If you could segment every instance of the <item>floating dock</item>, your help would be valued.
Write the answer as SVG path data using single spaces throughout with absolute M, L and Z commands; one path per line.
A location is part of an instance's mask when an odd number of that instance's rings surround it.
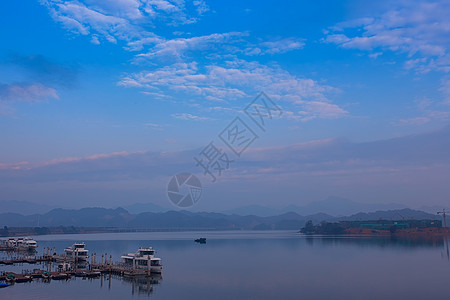
M 112 263 L 111 260 L 105 259 L 109 256 L 105 255 L 101 255 L 103 259 L 101 263 L 94 262 L 85 264 L 86 269 L 67 269 L 69 270 L 60 269 L 60 271 L 53 272 L 49 270 L 52 263 L 68 262 L 67 258 L 59 255 L 47 255 L 36 257 L 31 257 L 15 258 L 4 260 L 0 260 L 0 265 L 8 265 L 21 264 L 25 263 L 30 264 L 46 263 L 49 264 L 47 270 L 37 268 L 31 271 L 26 270 L 21 273 L 7 272 L 0 273 L 0 281 L 5 281 L 11 283 L 31 282 L 34 278 L 39 278 L 57 280 L 65 280 L 69 279 L 73 276 L 78 277 L 94 278 L 99 276 L 102 274 L 111 274 L 126 277 L 150 277 L 155 274 L 149 269 L 138 269 L 132 268 L 121 263 Z M 95 260 L 95 257 L 100 255 L 94 255 L 93 260 Z

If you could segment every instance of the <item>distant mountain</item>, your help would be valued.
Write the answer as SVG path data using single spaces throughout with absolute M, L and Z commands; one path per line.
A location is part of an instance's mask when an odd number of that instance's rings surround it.
M 232 214 L 244 216 L 246 215 L 267 216 L 271 216 L 282 213 L 282 210 L 269 207 L 260 205 L 247 205 L 249 206 L 244 206 L 228 210 L 223 211 L 224 214 L 228 214 L 230 215 Z
M 321 201 L 315 201 L 302 206 L 296 205 L 291 205 L 281 208 L 276 208 L 259 205 L 253 205 L 245 206 L 222 212 L 228 214 L 248 215 L 267 216 L 289 212 L 295 212 L 300 215 L 310 215 L 320 213 L 324 213 L 336 217 L 349 215 L 361 212 L 370 212 L 384 210 L 405 209 L 406 205 L 396 204 L 361 203 L 348 199 L 333 196 Z
M 92 208 L 83 208 L 78 210 L 60 209 L 54 209 L 47 213 L 43 214 L 35 214 L 26 216 L 19 214 L 8 213 L 4 214 L 0 214 L 0 225 L 3 226 L 31 227 L 42 226 L 73 226 L 112 227 L 118 227 L 126 225 L 127 217 L 130 214 L 125 210 L 120 208 L 118 209 Z
M 357 213 L 362 212 L 369 212 L 385 210 L 403 209 L 407 207 L 405 205 L 397 204 L 388 204 L 362 203 L 350 200 L 345 198 L 335 197 L 329 197 L 322 201 L 315 201 L 303 206 L 290 206 L 285 208 L 285 210 L 293 211 L 303 215 L 308 215 L 318 213 L 325 213 L 337 217 L 342 216 L 346 216 Z
M 450 212 L 450 207 L 442 206 L 438 206 L 435 205 L 431 206 L 421 206 L 416 209 L 432 214 L 437 214 L 438 211 L 442 211 L 444 209 L 449 212 Z
M 17 213 L 27 215 L 27 214 L 40 213 L 45 213 L 50 211 L 51 210 L 56 208 L 56 206 L 53 206 L 40 204 L 24 201 L 1 201 L 0 204 L 0 213 Z
M 39 226 L 44 227 L 74 226 L 79 227 L 102 227 L 125 228 L 139 228 L 151 230 L 244 230 L 298 230 L 310 219 L 315 224 L 325 221 L 355 220 L 400 219 L 440 219 L 440 217 L 420 211 L 408 209 L 371 212 L 373 213 L 360 213 L 345 217 L 338 218 L 322 213 L 304 216 L 291 212 L 278 215 L 264 217 L 252 215 L 241 216 L 237 215 L 229 215 L 218 213 L 181 211 L 171 211 L 155 213 L 151 212 L 145 212 L 133 215 L 123 208 L 112 209 L 100 208 L 84 208 L 78 210 L 56 209 L 44 214 L 36 214 L 25 216 L 20 214 L 10 213 L 0 214 L 0 229 L 4 226 L 13 227 L 35 227 Z
M 442 217 L 435 214 L 430 214 L 422 211 L 409 209 L 403 209 L 399 210 L 379 211 L 368 213 L 359 213 L 346 217 L 342 217 L 338 220 L 346 221 L 369 220 L 376 220 L 380 219 L 389 220 L 397 220 L 408 219 L 406 220 L 414 219 L 418 220 L 421 219 L 436 220 L 440 220 Z
M 145 212 L 163 212 L 171 210 L 168 208 L 163 207 L 150 202 L 145 202 L 147 203 L 136 203 L 131 205 L 121 206 L 121 207 L 125 209 L 129 212 L 135 214 L 137 214 Z
M 301 216 L 293 212 L 280 215 L 267 217 L 228 215 L 217 213 L 208 213 L 204 212 L 196 213 L 185 211 L 172 211 L 156 213 L 148 212 L 136 214 L 131 214 L 126 210 L 122 208 L 113 209 L 99 208 L 84 208 L 79 210 L 59 209 L 55 209 L 47 213 L 41 215 L 37 214 L 27 216 L 10 213 L 0 214 L 0 227 L 6 226 L 13 227 L 36 227 L 38 223 L 42 227 L 74 226 L 79 227 L 108 227 L 131 228 L 141 228 L 157 230 L 177 229 L 175 230 L 192 229 L 228 230 L 241 229 L 299 229 L 310 219 L 317 223 L 333 217 L 324 214 L 309 216 Z
M 31 202 L 25 201 L 0 201 L 0 213 L 15 213 L 24 215 L 35 214 L 43 214 L 49 212 L 54 209 L 60 208 L 60 207 L 49 205 L 39 204 Z M 126 209 L 128 212 L 137 214 L 144 212 L 160 212 L 169 211 L 170 208 L 160 206 L 150 202 L 145 203 L 135 203 L 130 205 L 122 206 L 122 208 Z

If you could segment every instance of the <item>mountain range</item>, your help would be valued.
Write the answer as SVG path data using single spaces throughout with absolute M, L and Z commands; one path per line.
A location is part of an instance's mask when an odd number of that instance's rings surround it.
M 295 212 L 301 215 L 308 215 L 320 213 L 324 213 L 335 217 L 346 216 L 362 212 L 371 212 L 376 211 L 402 209 L 407 208 L 405 205 L 393 203 L 364 203 L 353 201 L 349 199 L 337 197 L 329 197 L 325 200 L 312 202 L 302 206 L 296 205 L 291 205 L 281 208 L 275 208 L 259 205 L 253 205 L 245 206 L 229 210 L 223 211 L 223 213 L 230 214 L 267 216 L 289 212 Z
M 366 213 L 384 210 L 391 210 L 407 208 L 405 205 L 393 203 L 367 203 L 357 202 L 349 199 L 331 196 L 321 201 L 316 201 L 303 205 L 276 206 L 254 205 L 248 205 L 225 210 L 216 211 L 225 214 L 248 215 L 252 215 L 264 217 L 283 214 L 289 212 L 294 212 L 300 215 L 310 215 L 320 213 L 324 213 L 336 217 L 347 216 L 361 212 Z M 53 209 L 62 208 L 54 205 L 46 205 L 22 201 L 1 201 L 0 213 L 17 213 L 26 215 L 33 214 L 43 214 L 49 212 Z M 145 212 L 166 212 L 174 209 L 173 207 L 163 206 L 150 202 L 138 203 L 120 206 L 132 214 L 137 214 Z M 422 206 L 416 209 L 434 214 L 443 207 L 431 206 Z M 69 207 L 62 207 L 68 209 Z
M 440 219 L 439 216 L 415 210 L 407 209 L 383 211 L 368 213 L 360 213 L 344 217 L 336 217 L 322 213 L 302 216 L 294 212 L 289 212 L 278 215 L 264 217 L 252 215 L 241 216 L 237 215 L 228 215 L 220 213 L 177 211 L 160 212 L 156 213 L 148 212 L 133 214 L 122 208 L 111 209 L 101 208 L 84 208 L 79 210 L 59 209 L 54 209 L 44 214 L 25 215 L 13 213 L 0 213 L 0 226 L 17 227 L 56 227 L 60 226 L 93 227 L 138 228 L 152 230 L 235 230 L 239 229 L 254 230 L 266 230 L 270 229 L 277 230 L 297 230 L 304 226 L 306 221 L 311 220 L 315 223 L 323 221 L 358 220 L 395 219 Z

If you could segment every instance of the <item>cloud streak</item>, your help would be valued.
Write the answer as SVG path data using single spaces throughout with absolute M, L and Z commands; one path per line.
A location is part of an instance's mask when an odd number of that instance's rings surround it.
M 346 116 L 348 112 L 330 101 L 326 95 L 337 91 L 331 87 L 321 84 L 311 79 L 299 78 L 276 66 L 271 67 L 255 62 L 250 62 L 243 60 L 235 59 L 221 64 L 214 64 L 203 67 L 195 63 L 178 63 L 151 71 L 143 71 L 125 76 L 118 84 L 122 86 L 136 88 L 142 88 L 157 91 L 168 90 L 196 95 L 210 101 L 231 101 L 246 97 L 252 97 L 263 89 L 269 96 L 277 100 L 283 100 L 295 105 L 302 109 L 293 114 L 300 119 L 307 120 L 318 118 L 333 118 Z
M 389 51 L 406 54 L 405 63 L 405 68 L 425 73 L 434 70 L 450 72 L 450 56 L 447 49 L 450 44 L 450 22 L 448 18 L 450 11 L 450 5 L 448 1 L 403 1 L 396 4 L 394 8 L 377 17 L 371 18 L 361 18 L 340 23 L 330 28 L 324 41 L 336 44 L 343 48 L 350 49 L 357 49 L 370 52 L 375 51 L 378 57 L 383 51 Z
M 348 174 L 353 170 L 357 170 L 358 175 L 365 167 L 394 170 L 406 167 L 423 168 L 441 164 L 450 164 L 450 155 L 444 150 L 450 148 L 450 141 L 447 137 L 450 131 L 450 126 L 437 131 L 371 142 L 355 143 L 342 139 L 330 139 L 316 140 L 284 146 L 261 148 L 252 148 L 246 151 L 246 155 L 236 163 L 235 170 L 251 173 L 256 170 L 265 170 L 258 173 L 287 174 L 294 172 L 344 172 Z M 53 174 L 58 178 L 56 173 L 79 173 L 79 175 L 114 170 L 128 172 L 134 169 L 156 168 L 146 175 L 150 177 L 160 175 L 156 173 L 162 169 L 167 168 L 162 174 L 169 175 L 178 170 L 194 164 L 191 154 L 199 152 L 194 149 L 189 151 L 169 152 L 154 152 L 148 151 L 104 153 L 82 157 L 70 157 L 37 163 L 23 162 L 7 164 L 0 164 L 0 170 L 4 171 L 2 179 L 7 180 L 8 172 L 14 172 L 18 171 L 33 177 L 37 180 L 42 177 L 37 172 L 44 174 Z M 105 177 L 98 180 L 103 180 L 109 176 L 105 172 Z
M 270 148 L 250 148 L 244 157 L 234 163 L 214 186 L 207 188 L 212 192 L 216 191 L 214 202 L 232 198 L 240 191 L 253 191 L 251 197 L 257 197 L 261 203 L 269 203 L 274 200 L 270 196 L 275 191 L 289 194 L 298 203 L 300 196 L 306 197 L 311 189 L 314 195 L 321 197 L 341 193 L 358 198 L 375 200 L 381 196 L 388 201 L 402 202 L 408 204 L 412 199 L 425 201 L 419 197 L 425 197 L 433 188 L 435 198 L 444 199 L 448 190 L 446 181 L 450 173 L 449 138 L 450 126 L 438 131 L 364 143 L 355 143 L 341 139 L 327 139 Z M 195 167 L 193 157 L 200 149 L 189 151 L 167 152 L 123 152 L 62 159 L 38 163 L 21 162 L 12 164 L 0 164 L 0 186 L 5 193 L 0 196 L 0 200 L 6 199 L 8 192 L 13 191 L 17 198 L 24 190 L 28 190 L 38 199 L 46 186 L 54 192 L 57 185 L 60 193 L 72 193 L 75 186 L 79 198 L 85 194 L 94 192 L 98 199 L 103 199 L 113 190 L 122 193 L 133 189 L 141 199 L 151 194 L 163 195 L 166 183 L 172 175 L 182 171 L 195 172 L 206 186 L 210 179 L 202 174 L 202 170 Z M 96 201 L 90 205 L 102 204 Z
M 39 83 L 24 83 L 4 84 L 0 83 L 0 102 L 6 102 L 10 103 L 15 102 L 40 102 L 45 101 L 51 99 L 60 99 L 55 89 L 51 88 Z
M 184 120 L 201 121 L 210 120 L 214 120 L 211 118 L 207 117 L 203 117 L 195 115 L 194 115 L 187 113 L 183 113 L 179 114 L 172 114 L 171 116 L 174 118 Z

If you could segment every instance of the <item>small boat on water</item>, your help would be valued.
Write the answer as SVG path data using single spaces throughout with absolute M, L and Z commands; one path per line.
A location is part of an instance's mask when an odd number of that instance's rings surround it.
M 73 246 L 65 248 L 65 255 L 70 259 L 76 261 L 86 261 L 88 258 L 88 251 L 85 247 L 85 243 L 74 243 Z
M 53 280 L 65 280 L 70 279 L 71 276 L 69 274 L 65 273 L 52 272 L 51 274 L 50 272 L 50 278 Z
M 206 244 L 206 238 L 200 238 L 193 240 L 197 243 L 204 244 Z
M 102 274 L 101 273 L 100 271 L 91 271 L 87 270 L 83 271 L 81 270 L 77 270 L 73 272 L 73 274 L 75 277 L 92 278 L 98 277 Z
M 9 286 L 9 284 L 3 283 L 0 282 L 0 288 L 4 288 Z
M 12 273 L 11 271 L 10 273 L 6 273 L 6 281 L 12 283 L 19 283 L 32 281 L 32 277 L 27 275 Z
M 33 239 L 29 237 L 20 237 L 16 239 L 12 238 L 9 238 L 6 242 L 7 246 L 16 250 L 29 251 L 36 250 L 37 246 L 38 248 L 37 242 Z
M 42 274 L 42 278 L 45 279 L 50 279 L 51 275 L 49 271 L 44 271 Z
M 126 255 L 120 256 L 124 261 L 125 265 L 133 268 L 134 269 L 146 269 L 152 272 L 157 273 L 162 273 L 162 268 L 161 259 L 154 256 L 156 251 L 151 247 L 147 248 L 139 248 L 136 253 L 130 253 Z

